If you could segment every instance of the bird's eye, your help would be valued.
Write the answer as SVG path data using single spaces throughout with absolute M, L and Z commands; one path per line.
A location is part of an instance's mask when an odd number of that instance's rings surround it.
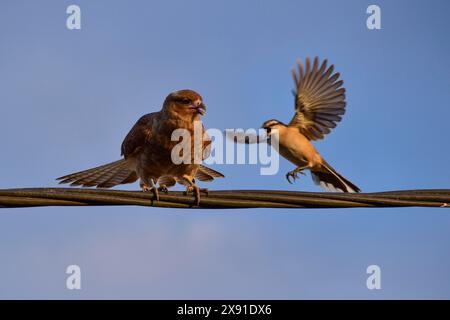
M 270 128 L 266 128 L 267 134 L 270 134 L 271 132 L 271 128 L 269 127 Z
M 190 104 L 191 102 L 191 100 L 187 98 L 183 98 L 182 100 L 181 98 L 181 103 L 186 104 Z

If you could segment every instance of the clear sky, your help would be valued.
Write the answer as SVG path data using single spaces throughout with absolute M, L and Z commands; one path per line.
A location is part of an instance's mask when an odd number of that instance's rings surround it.
M 189 87 L 201 93 L 208 108 L 204 124 L 217 129 L 258 127 L 266 119 L 290 120 L 293 110 L 291 69 L 296 59 L 317 55 L 334 63 L 346 83 L 348 107 L 344 119 L 328 137 L 315 146 L 336 169 L 366 192 L 406 189 L 449 188 L 450 49 L 448 16 L 450 1 L 315 1 L 208 1 L 23 1 L 9 0 L 0 4 L 0 188 L 56 186 L 55 177 L 119 159 L 122 139 L 140 115 L 158 110 L 165 96 L 172 91 Z M 0 209 L 0 298 L 288 298 L 450 298 L 450 211 L 442 209 L 411 208 L 399 209 L 305 210 L 260 209 L 227 211 L 162 209 L 146 207 L 53 208 Z M 205 186 L 214 189 L 273 189 L 319 191 L 307 176 L 290 186 L 283 175 L 294 167 L 283 159 L 277 176 L 261 176 L 257 165 L 215 165 L 227 178 Z M 66 290 L 66 266 L 74 264 L 82 267 L 82 290 Z M 382 8 L 382 29 L 373 31 L 366 29 L 367 7 L 374 2 Z M 75 3 L 81 7 L 82 30 L 66 29 L 66 6 Z M 381 267 L 382 290 L 366 289 L 366 267 L 375 264 Z M 138 189 L 138 183 L 123 188 Z

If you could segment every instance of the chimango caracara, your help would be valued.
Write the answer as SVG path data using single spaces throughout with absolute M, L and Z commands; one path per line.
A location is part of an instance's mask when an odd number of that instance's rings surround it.
M 202 98 L 199 94 L 191 90 L 181 90 L 172 93 L 167 96 L 160 111 L 148 114 L 140 118 L 127 135 L 122 143 L 121 152 L 124 158 L 108 164 L 58 178 L 63 183 L 70 183 L 74 186 L 109 188 L 121 184 L 132 183 L 139 179 L 142 190 L 154 192 L 155 200 L 159 200 L 159 191 L 167 192 L 167 187 L 173 186 L 177 182 L 186 186 L 186 192 L 193 192 L 198 206 L 200 199 L 200 189 L 195 182 L 195 178 L 204 181 L 211 181 L 216 177 L 224 177 L 220 173 L 204 166 L 195 159 L 195 152 L 191 152 L 191 161 L 187 161 L 177 164 L 172 159 L 172 148 L 180 142 L 172 140 L 172 133 L 178 129 L 186 129 L 193 138 L 189 140 L 193 151 L 194 143 L 199 140 L 194 138 L 194 124 L 206 113 L 206 107 L 203 103 Z M 201 161 L 209 156 L 210 146 L 211 141 L 206 138 L 204 127 L 201 123 L 202 133 L 200 140 Z

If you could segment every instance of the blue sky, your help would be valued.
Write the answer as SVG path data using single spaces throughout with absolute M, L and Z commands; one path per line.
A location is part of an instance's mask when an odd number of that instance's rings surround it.
M 448 188 L 450 181 L 450 151 L 448 147 L 450 108 L 450 50 L 448 18 L 449 1 L 228 1 L 2 1 L 0 13 L 0 127 L 1 143 L 0 188 L 56 186 L 55 177 L 119 159 L 122 139 L 140 115 L 158 110 L 168 92 L 188 87 L 201 93 L 209 109 L 203 123 L 208 127 L 223 129 L 257 127 L 270 117 L 288 122 L 293 112 L 291 69 L 297 58 L 319 55 L 334 64 L 346 83 L 348 108 L 344 119 L 326 139 L 315 144 L 322 154 L 335 168 L 366 192 L 403 189 Z M 450 298 L 450 217 L 447 210 L 423 208 L 327 210 L 286 210 L 260 209 L 227 211 L 205 210 L 181 210 L 135 207 L 69 208 L 41 208 L 0 210 L 0 298 L 265 298 L 371 298 Z M 215 165 L 227 178 L 206 186 L 212 189 L 273 189 L 319 191 L 307 177 L 290 186 L 283 175 L 294 167 L 282 159 L 279 175 L 261 176 L 257 165 Z M 82 291 L 67 291 L 65 268 L 74 263 L 82 269 Z M 366 28 L 366 8 L 374 2 L 382 8 L 382 30 L 371 31 Z M 66 6 L 76 3 L 82 10 L 82 30 L 66 30 Z M 378 264 L 382 271 L 382 290 L 366 289 L 366 266 Z M 123 188 L 138 189 L 137 183 Z

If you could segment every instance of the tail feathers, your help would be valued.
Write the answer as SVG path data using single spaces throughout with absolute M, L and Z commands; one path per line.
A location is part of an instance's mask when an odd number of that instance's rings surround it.
M 324 162 L 321 170 L 311 170 L 312 178 L 315 184 L 320 185 L 324 189 L 328 191 L 334 192 L 338 192 L 357 193 L 361 191 L 359 188 L 334 170 L 328 163 Z
M 71 174 L 56 179 L 61 180 L 59 184 L 64 184 L 69 183 L 73 186 L 93 187 L 94 186 L 101 188 L 110 188 L 116 185 L 135 182 L 138 178 L 131 159 L 124 159 L 94 168 Z
M 224 177 L 224 175 L 212 169 L 202 165 L 200 165 L 196 173 L 194 178 L 204 182 L 210 182 L 214 180 L 214 178 Z M 162 176 L 157 181 L 160 186 L 163 185 L 168 188 L 174 186 L 177 182 L 182 185 L 186 187 L 191 186 L 192 182 L 186 179 L 181 178 L 179 179 L 172 176 Z
M 215 179 L 213 178 L 224 178 L 225 176 L 221 173 L 203 165 L 200 165 L 196 175 L 195 177 L 201 181 L 211 181 Z
M 160 186 L 164 185 L 167 188 L 174 186 L 176 183 L 177 182 L 175 178 L 171 176 L 163 176 L 159 178 L 158 181 L 157 181 Z

